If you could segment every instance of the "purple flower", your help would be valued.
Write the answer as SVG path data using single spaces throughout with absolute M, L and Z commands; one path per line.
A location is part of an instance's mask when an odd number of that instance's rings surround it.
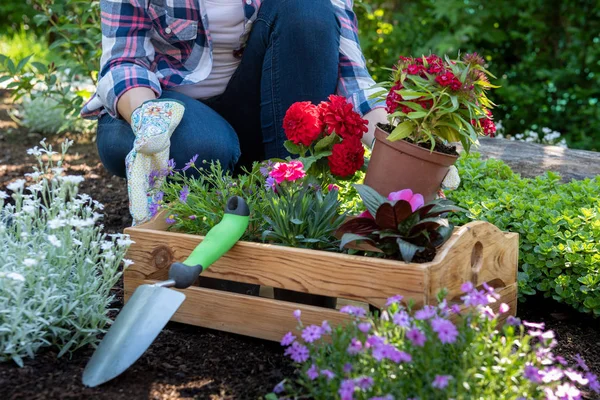
M 411 319 L 408 313 L 402 310 L 393 315 L 392 319 L 394 323 L 395 324 L 401 327 L 409 327 L 411 322 Z
M 275 386 L 273 390 L 274 393 L 278 394 L 283 392 L 285 388 L 284 387 L 285 380 L 283 381 L 282 381 Z
M 424 320 L 432 318 L 436 315 L 436 308 L 432 306 L 426 305 L 420 310 L 415 313 L 415 319 L 420 320 Z
M 406 333 L 406 336 L 411 342 L 414 346 L 423 347 L 426 341 L 426 337 L 424 333 L 419 329 L 417 328 L 413 328 Z
M 388 394 L 384 396 L 380 396 L 374 397 L 369 398 L 369 400 L 394 400 L 394 397 L 392 395 Z
M 579 389 L 573 385 L 567 382 L 566 382 L 556 388 L 555 394 L 559 399 L 564 400 L 572 400 L 581 398 L 581 393 Z
M 308 377 L 310 380 L 314 380 L 319 376 L 319 372 L 317 367 L 315 364 L 311 364 L 313 365 L 308 369 L 306 373 Z
M 588 387 L 596 393 L 600 393 L 600 383 L 596 375 L 592 373 L 586 373 L 585 378 L 589 380 Z
M 474 290 L 465 295 L 461 297 L 461 298 L 466 306 L 480 306 L 478 305 L 485 306 L 490 303 L 488 295 L 482 291 Z
M 281 346 L 288 346 L 292 344 L 295 341 L 296 337 L 296 336 L 291 333 L 293 332 L 287 332 L 283 337 L 280 343 L 281 343 Z
M 304 329 L 302 333 L 302 337 L 307 343 L 311 343 L 321 338 L 322 330 L 322 328 L 316 325 L 310 325 Z
M 347 353 L 351 355 L 353 355 L 357 354 L 362 351 L 363 346 L 361 341 L 356 338 L 353 338 L 347 349 Z
M 274 164 L 272 161 L 269 160 L 264 162 L 263 163 L 259 170 L 261 174 L 265 177 L 267 177 Z
M 289 355 L 291 359 L 297 363 L 301 363 L 306 361 L 309 356 L 309 351 L 307 347 L 303 345 L 296 341 L 291 346 L 287 348 L 284 354 Z
M 558 381 L 563 378 L 564 374 L 562 370 L 562 369 L 555 367 L 551 367 L 539 372 L 541 373 L 542 379 L 543 383 L 548 383 L 556 381 Z
M 439 389 L 443 389 L 447 387 L 449 383 L 449 380 L 454 378 L 450 375 L 436 375 L 434 380 L 432 383 L 432 387 L 435 388 Z
M 545 329 L 545 324 L 543 323 L 534 323 L 526 321 L 525 322 L 524 320 L 523 325 L 527 327 L 536 329 L 543 330 Z
M 328 322 L 329 321 L 324 320 L 322 323 L 321 327 L 323 334 L 328 334 L 332 332 L 332 330 Z
M 265 186 L 267 190 L 275 190 L 276 182 L 274 178 L 272 177 L 268 177 L 265 182 Z
M 174 174 L 176 165 L 174 159 L 170 159 L 167 164 L 167 168 L 164 175 L 167 176 L 171 176 Z
M 574 360 L 581 369 L 587 372 L 588 370 L 589 372 L 589 368 L 580 354 L 576 354 L 573 358 Z
M 513 316 L 509 316 L 506 321 L 507 326 L 508 325 L 515 326 L 519 326 L 521 325 L 521 321 L 520 319 Z
M 154 203 L 154 202 L 149 205 L 149 210 L 151 217 L 153 217 L 157 214 L 159 209 L 160 209 L 160 205 L 158 203 Z
M 385 344 L 385 340 L 383 337 L 376 335 L 370 335 L 365 343 L 367 348 L 376 347 L 380 346 L 384 344 Z
M 393 304 L 399 303 L 403 298 L 403 296 L 401 295 L 396 295 L 387 299 L 387 301 L 385 305 L 387 307 L 391 306 Z
M 360 389 L 364 391 L 368 390 L 373 384 L 374 382 L 373 378 L 368 376 L 360 376 L 362 377 L 355 378 L 354 381 L 356 386 Z
M 391 345 L 385 345 L 384 350 L 384 356 L 396 364 L 401 363 L 407 363 L 412 361 L 412 356 L 406 352 L 400 351 Z
M 184 167 L 183 166 L 182 171 L 185 171 L 192 167 L 194 167 L 198 157 L 198 154 L 196 154 L 190 159 L 188 163 L 186 163 Z
M 366 312 L 363 308 L 355 306 L 350 305 L 346 305 L 340 309 L 340 312 L 359 317 L 364 317 L 366 316 Z
M 154 200 L 157 202 L 161 202 L 163 200 L 164 196 L 164 192 L 162 191 L 158 191 L 154 196 Z
M 188 218 L 191 220 L 193 220 L 197 219 L 196 215 L 190 215 Z
M 338 393 L 340 396 L 341 400 L 353 400 L 353 395 L 355 387 L 355 384 L 353 380 L 349 379 L 347 380 L 343 380 L 340 386 Z
M 343 367 L 343 371 L 344 373 L 348 373 L 352 371 L 352 364 L 348 363 L 345 363 Z
M 432 328 L 438 335 L 438 337 L 442 343 L 450 344 L 455 342 L 458 335 L 458 331 L 455 326 L 451 321 L 440 318 L 435 318 L 431 323 Z
M 169 215 L 165 220 L 166 223 L 169 224 L 175 224 L 176 222 L 176 218 L 177 214 L 173 214 L 175 215 Z
M 504 313 L 508 312 L 510 309 L 510 307 L 505 303 L 501 303 L 499 307 L 499 313 L 503 314 Z
M 450 309 L 451 309 L 451 313 L 452 312 L 455 314 L 459 314 L 461 310 L 459 305 L 457 304 L 453 304 L 455 305 L 452 305 Z
M 367 333 L 370 331 L 371 327 L 371 323 L 367 322 L 363 323 L 359 323 L 358 325 L 358 328 L 361 332 L 366 333 Z
M 329 381 L 335 378 L 335 373 L 328 369 L 325 369 L 321 371 L 321 375 L 327 377 L 325 378 Z
M 538 368 L 535 367 L 530 364 L 525 365 L 524 373 L 524 377 L 530 381 L 534 383 L 539 383 L 542 381 L 542 377 L 540 373 Z
M 474 288 L 473 284 L 471 282 L 467 281 L 461 285 L 461 291 L 465 293 L 467 293 L 471 292 Z
M 568 364 L 566 360 L 562 356 L 558 355 L 556 357 L 555 355 L 555 360 L 560 364 L 564 366 L 566 366 Z
M 492 309 L 488 306 L 486 306 L 481 308 L 481 314 L 490 320 L 493 320 L 496 316 Z
M 184 186 L 180 192 L 179 198 L 180 202 L 185 203 L 187 202 L 187 198 L 189 194 L 189 190 L 188 186 Z
M 300 322 L 301 314 L 301 310 L 298 309 L 293 312 L 293 314 L 294 318 L 299 322 Z

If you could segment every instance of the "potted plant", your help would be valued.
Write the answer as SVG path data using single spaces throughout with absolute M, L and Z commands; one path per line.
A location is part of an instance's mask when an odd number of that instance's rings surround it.
M 389 125 L 378 125 L 375 132 L 375 142 L 367 170 L 365 184 L 373 188 L 383 195 L 402 189 L 409 188 L 424 195 L 426 203 L 434 199 L 448 170 L 457 161 L 458 153 L 452 143 L 460 142 L 465 152 L 469 152 L 472 144 L 476 143 L 479 136 L 493 136 L 496 129 L 491 111 L 494 105 L 487 97 L 486 92 L 495 86 L 489 82 L 488 76 L 492 76 L 484 67 L 484 59 L 475 53 L 465 55 L 459 60 L 442 59 L 436 55 L 425 56 L 418 58 L 401 57 L 392 74 L 391 81 L 379 85 L 389 90 L 379 91 L 373 96 L 385 98 Z

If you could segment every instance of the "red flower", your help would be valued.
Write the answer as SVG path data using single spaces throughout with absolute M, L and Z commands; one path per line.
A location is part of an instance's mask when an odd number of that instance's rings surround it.
M 328 157 L 328 163 L 332 174 L 341 177 L 347 177 L 352 175 L 362 167 L 364 163 L 364 148 L 357 137 L 349 137 L 344 139 L 341 143 L 334 145 L 332 149 L 332 155 Z
M 492 119 L 493 117 L 492 113 L 488 110 L 486 110 L 486 114 L 490 117 L 486 118 L 482 118 L 478 120 L 471 120 L 471 124 L 476 127 L 477 127 L 479 120 L 479 124 L 480 124 L 483 131 L 484 135 L 488 136 L 493 137 L 495 136 L 496 128 L 495 124 Z
M 314 140 L 318 138 L 322 131 L 323 127 L 320 119 L 318 107 L 309 102 L 296 102 L 288 109 L 283 121 L 283 127 L 286 135 L 289 140 L 296 144 L 301 144 L 307 146 L 311 145 Z
M 364 133 L 368 131 L 367 121 L 361 118 L 359 114 L 354 111 L 353 105 L 348 102 L 343 96 L 331 95 L 328 103 L 321 103 L 319 109 L 322 114 L 322 121 L 326 126 L 328 134 L 335 133 L 343 138 L 354 137 L 361 139 Z
M 402 96 L 395 92 L 403 89 L 403 85 L 399 82 L 392 87 L 386 99 L 386 110 L 388 114 L 394 113 L 398 107 L 399 102 L 403 100 Z
M 422 71 L 424 70 L 424 67 L 421 65 L 412 64 L 407 67 L 407 73 L 411 75 L 417 75 Z
M 441 86 L 449 86 L 453 90 L 458 90 L 462 87 L 462 83 L 460 81 L 452 72 L 448 71 L 443 74 L 437 76 L 435 79 Z
M 429 73 L 432 74 L 437 74 L 443 71 L 443 66 L 442 66 L 438 64 L 431 64 L 428 70 Z

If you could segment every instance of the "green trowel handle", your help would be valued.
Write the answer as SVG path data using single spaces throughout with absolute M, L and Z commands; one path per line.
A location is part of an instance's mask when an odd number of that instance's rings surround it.
M 249 224 L 249 208 L 244 199 L 238 196 L 234 196 L 228 200 L 223 219 L 208 232 L 202 242 L 195 248 L 187 259 L 181 263 L 173 263 L 169 271 L 169 279 L 174 280 L 176 288 L 186 288 L 191 286 L 201 272 L 205 270 L 233 247 L 245 232 Z

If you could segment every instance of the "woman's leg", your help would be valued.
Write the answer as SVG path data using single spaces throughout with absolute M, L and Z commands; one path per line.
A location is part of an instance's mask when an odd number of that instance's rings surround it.
M 248 166 L 254 161 L 276 157 L 285 158 L 288 154 L 283 145 L 286 140 L 282 125 L 285 112 L 295 101 L 321 102 L 335 92 L 338 83 L 340 27 L 330 0 L 264 0 L 254 25 L 237 72 L 232 78 L 224 94 L 208 103 L 231 124 L 239 136 L 242 154 L 239 165 Z
M 170 91 L 164 91 L 162 97 L 176 99 L 183 102 L 186 108 L 183 118 L 171 137 L 170 158 L 174 159 L 177 167 L 180 168 L 193 157 L 197 154 L 199 160 L 219 160 L 224 169 L 233 170 L 240 156 L 239 142 L 236 134 L 231 125 L 212 109 L 201 102 L 179 93 Z M 125 177 L 125 158 L 132 149 L 135 137 L 129 124 L 121 119 L 114 119 L 108 115 L 104 115 L 99 121 L 97 133 L 97 146 L 101 161 L 108 171 L 117 176 Z

